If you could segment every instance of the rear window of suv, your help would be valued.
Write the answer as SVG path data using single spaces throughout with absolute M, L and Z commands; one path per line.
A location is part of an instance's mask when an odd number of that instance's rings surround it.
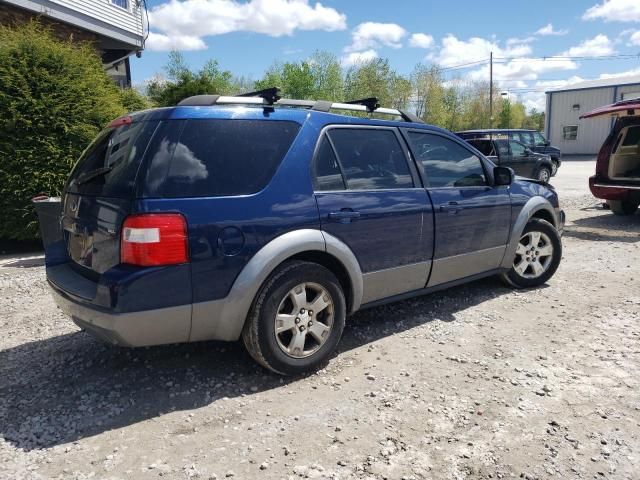
M 186 120 L 178 141 L 175 132 L 178 126 L 170 120 L 166 136 L 160 135 L 148 156 L 150 160 L 144 187 L 145 197 L 157 197 L 235 196 L 251 194 L 260 191 L 268 184 L 290 147 L 300 128 L 298 123 L 285 121 L 207 119 Z
M 73 169 L 66 188 L 67 192 L 99 196 L 124 198 L 133 196 L 136 175 L 146 148 L 152 136 L 158 125 L 157 121 L 137 122 L 103 130 L 83 153 Z

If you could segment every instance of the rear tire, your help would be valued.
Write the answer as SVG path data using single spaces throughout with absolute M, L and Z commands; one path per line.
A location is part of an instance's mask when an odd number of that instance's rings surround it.
M 537 179 L 545 183 L 548 183 L 551 177 L 551 172 L 549 168 L 547 167 L 541 167 L 538 172 Z
M 251 356 L 261 365 L 277 373 L 285 375 L 295 375 L 314 370 L 326 361 L 335 349 L 341 337 L 346 317 L 346 301 L 341 285 L 333 273 L 324 267 L 315 263 L 300 261 L 290 261 L 278 268 L 264 283 L 257 295 L 244 327 L 242 335 L 245 346 Z
M 612 200 L 608 200 L 607 202 L 611 211 L 616 215 L 626 216 L 635 214 L 638 208 L 639 204 L 635 202 L 629 201 Z
M 532 218 L 526 226 L 520 238 L 511 269 L 506 273 L 502 275 L 502 279 L 509 285 L 516 288 L 530 288 L 539 286 L 547 282 L 556 272 L 562 257 L 562 247 L 560 235 L 553 225 L 542 219 Z

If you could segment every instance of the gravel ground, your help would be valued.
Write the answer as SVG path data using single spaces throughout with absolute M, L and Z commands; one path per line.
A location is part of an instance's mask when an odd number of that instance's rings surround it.
M 199 479 L 308 478 L 358 479 L 499 478 L 609 478 L 636 479 L 640 477 L 640 246 L 640 214 L 629 218 L 613 217 L 580 187 L 584 171 L 593 171 L 593 162 L 565 162 L 556 181 L 568 216 L 563 263 L 547 287 L 526 291 L 512 291 L 493 278 L 443 292 L 358 313 L 349 321 L 338 352 L 323 370 L 303 378 L 285 379 L 257 368 L 239 344 L 206 343 L 132 350 L 107 346 L 82 332 L 57 311 L 46 287 L 41 256 L 0 257 L 0 478 Z

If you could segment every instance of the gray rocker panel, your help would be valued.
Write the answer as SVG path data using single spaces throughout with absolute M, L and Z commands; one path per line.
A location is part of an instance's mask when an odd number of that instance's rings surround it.
M 431 261 L 426 261 L 367 273 L 363 275 L 363 294 L 362 303 L 367 303 L 384 298 L 393 296 L 424 288 L 428 277 L 431 266 Z
M 432 273 L 428 285 L 429 287 L 457 280 L 478 274 L 498 268 L 502 259 L 503 259 L 506 246 L 502 246 L 494 247 L 473 252 L 437 259 L 433 263 Z

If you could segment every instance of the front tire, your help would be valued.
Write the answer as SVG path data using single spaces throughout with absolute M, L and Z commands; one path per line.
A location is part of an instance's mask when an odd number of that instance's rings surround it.
M 503 274 L 502 278 L 510 285 L 516 288 L 530 288 L 539 286 L 547 282 L 557 270 L 562 256 L 562 246 L 560 237 L 555 227 L 545 220 L 533 218 L 527 224 L 519 240 L 512 267 L 507 273 Z
M 291 261 L 282 265 L 269 277 L 258 293 L 243 329 L 243 341 L 250 355 L 261 365 L 277 373 L 285 375 L 295 375 L 314 370 L 324 363 L 335 349 L 341 337 L 346 317 L 346 301 L 341 285 L 333 273 L 324 267 L 315 263 L 299 261 Z
M 555 176 L 556 175 L 559 168 L 558 162 L 552 159 L 552 163 L 551 176 Z
M 550 179 L 552 174 L 549 168 L 547 167 L 541 167 L 538 172 L 537 179 L 545 183 L 548 183 Z
M 628 201 L 612 200 L 607 201 L 611 211 L 616 215 L 626 216 L 635 214 L 638 208 L 639 204 L 635 202 Z

